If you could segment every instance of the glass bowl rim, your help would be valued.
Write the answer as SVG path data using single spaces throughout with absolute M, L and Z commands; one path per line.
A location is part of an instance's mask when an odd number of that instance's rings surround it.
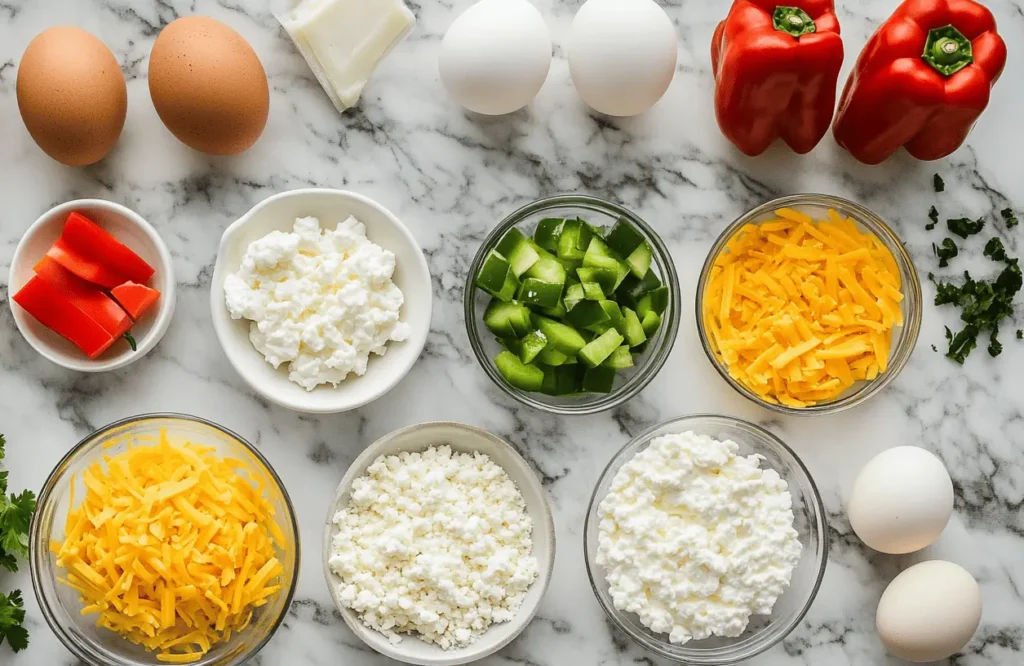
M 475 358 L 490 380 L 506 394 L 523 404 L 551 414 L 564 415 L 584 415 L 595 414 L 618 406 L 635 396 L 647 386 L 661 370 L 670 355 L 677 336 L 681 318 L 681 301 L 678 275 L 670 251 L 659 235 L 647 222 L 625 207 L 595 196 L 580 194 L 560 194 L 542 198 L 522 206 L 507 216 L 489 232 L 475 254 L 466 276 L 463 299 L 463 311 L 467 333 Z M 489 251 L 495 247 L 505 232 L 523 222 L 532 215 L 556 208 L 575 207 L 596 209 L 610 216 L 626 218 L 638 228 L 650 244 L 662 271 L 661 280 L 670 289 L 668 315 L 664 318 L 661 331 L 662 339 L 657 347 L 651 349 L 648 357 L 627 382 L 610 393 L 576 403 L 563 405 L 549 404 L 507 384 L 483 349 L 480 330 L 483 325 L 478 319 L 475 304 L 476 288 L 474 279 Z
M 828 564 L 831 538 L 826 509 L 819 489 L 810 472 L 798 454 L 778 436 L 761 426 L 739 418 L 722 414 L 706 413 L 695 413 L 675 417 L 655 424 L 631 439 L 615 453 L 603 469 L 594 486 L 584 520 L 583 539 L 584 559 L 591 588 L 605 614 L 616 627 L 625 633 L 638 645 L 676 663 L 705 664 L 709 666 L 726 666 L 747 660 L 761 654 L 781 642 L 795 630 L 812 606 L 820 590 Z M 624 624 L 618 616 L 623 611 L 610 607 L 598 590 L 598 582 L 595 578 L 596 559 L 592 562 L 589 540 L 591 521 L 599 505 L 598 492 L 613 468 L 631 450 L 651 441 L 655 432 L 670 426 L 708 420 L 744 429 L 777 447 L 777 451 L 802 473 L 808 482 L 809 492 L 801 492 L 805 504 L 810 506 L 819 535 L 821 555 L 817 563 L 815 580 L 802 607 L 778 635 L 772 639 L 752 647 L 752 652 L 735 656 L 704 656 L 697 652 L 685 655 L 673 654 L 666 639 L 657 640 Z
M 265 456 L 246 439 L 233 431 L 206 418 L 173 412 L 153 412 L 118 419 L 88 434 L 72 447 L 51 470 L 38 495 L 37 507 L 30 524 L 30 544 L 29 571 L 34 594 L 47 625 L 63 646 L 84 663 L 93 666 L 109 666 L 105 655 L 97 655 L 90 646 L 72 637 L 78 630 L 67 629 L 59 622 L 40 581 L 43 574 L 40 549 L 48 550 L 48 544 L 40 542 L 41 534 L 42 508 L 50 503 L 58 480 L 68 464 L 86 449 L 90 443 L 95 443 L 112 430 L 137 423 L 162 419 L 183 421 L 206 426 L 218 431 L 239 443 L 265 467 L 281 493 L 286 510 L 291 519 L 295 553 L 294 572 L 280 613 L 264 636 L 240 656 L 239 666 L 260 652 L 277 632 L 287 616 L 296 592 L 301 565 L 301 544 L 297 516 L 293 503 L 281 478 Z M 133 659 L 115 655 L 127 663 L 137 663 Z M 58 600 L 53 600 L 53 604 L 60 605 Z
M 906 248 L 892 228 L 877 215 L 860 204 L 841 197 L 814 193 L 806 193 L 783 196 L 770 200 L 739 216 L 718 237 L 707 255 L 696 286 L 695 308 L 698 337 L 708 359 L 721 377 L 743 397 L 760 406 L 777 413 L 793 416 L 817 416 L 838 413 L 862 404 L 892 384 L 908 363 L 916 346 L 923 318 L 923 297 L 921 283 L 916 267 Z M 895 262 L 909 277 L 908 284 L 903 284 L 904 294 L 910 306 L 887 370 L 874 380 L 863 384 L 861 388 L 839 399 L 799 408 L 766 401 L 733 378 L 712 348 L 703 319 L 702 302 L 714 263 L 729 241 L 740 229 L 760 216 L 783 207 L 811 205 L 845 208 L 857 213 L 857 221 L 878 237 L 892 254 Z

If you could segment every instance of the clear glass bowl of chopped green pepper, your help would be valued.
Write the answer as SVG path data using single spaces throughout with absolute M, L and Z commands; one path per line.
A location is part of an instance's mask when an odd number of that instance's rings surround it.
M 471 346 L 485 373 L 499 388 L 523 403 L 547 412 L 562 414 L 589 414 L 609 409 L 631 398 L 649 383 L 665 363 L 677 336 L 680 313 L 678 278 L 667 247 L 647 223 L 632 212 L 616 204 L 590 196 L 562 195 L 536 201 L 515 211 L 494 228 L 480 247 L 468 272 L 464 296 L 465 318 Z

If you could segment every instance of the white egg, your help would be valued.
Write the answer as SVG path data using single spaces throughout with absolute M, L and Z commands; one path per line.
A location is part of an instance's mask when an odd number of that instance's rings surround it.
M 442 41 L 439 63 L 441 81 L 451 96 L 464 107 L 480 114 L 499 115 L 513 112 L 529 104 L 542 87 L 550 68 L 552 53 L 552 43 L 549 30 L 540 12 L 526 0 L 481 0 L 456 18 Z
M 582 99 L 596 111 L 613 116 L 633 116 L 647 111 L 664 95 L 674 76 L 677 59 L 677 37 L 673 24 L 663 9 L 652 0 L 588 0 L 577 13 L 572 24 L 568 48 L 568 58 L 572 80 Z
M 952 482 L 946 468 L 935 455 L 919 447 L 901 446 L 880 453 L 865 465 L 856 479 L 848 503 L 848 514 L 850 523 L 857 536 L 868 546 L 878 551 L 891 554 L 903 554 L 917 551 L 934 543 L 942 533 L 953 511 L 954 497 Z
M 944 659 L 958 652 L 969 642 L 979 626 L 982 613 L 982 601 L 979 587 L 972 575 L 958 565 L 944 561 L 928 561 L 910 567 L 895 578 L 882 595 L 876 613 L 876 628 L 883 643 L 894 656 L 916 663 L 929 662 Z

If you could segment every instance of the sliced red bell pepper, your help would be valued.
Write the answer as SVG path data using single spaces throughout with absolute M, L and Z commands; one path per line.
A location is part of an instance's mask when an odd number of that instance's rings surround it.
M 42 324 L 64 337 L 77 346 L 90 358 L 97 358 L 121 337 L 113 335 L 107 331 L 46 280 L 35 275 L 13 298 L 16 303 Z
M 779 137 L 797 153 L 809 153 L 827 132 L 833 116 L 838 75 L 845 57 L 833 0 L 748 0 L 735 0 L 727 17 L 716 29 L 711 46 L 712 66 L 716 78 L 715 99 L 716 116 L 723 134 L 740 150 L 750 156 L 760 155 Z
M 70 248 L 62 237 L 55 242 L 46 255 L 72 273 L 87 281 L 109 289 L 128 281 L 127 277 L 111 269 L 103 263 Z
M 121 306 L 96 286 L 85 281 L 68 271 L 49 257 L 44 257 L 35 267 L 35 273 L 54 287 L 77 307 L 100 325 L 111 335 L 120 336 L 129 330 L 133 324 L 132 320 Z
M 977 119 L 988 105 L 991 89 L 1001 74 L 1007 59 L 1006 45 L 997 33 L 994 17 L 988 9 L 974 0 L 906 0 L 873 35 L 862 52 L 845 88 L 833 129 L 837 142 L 864 164 L 878 164 L 897 152 L 902 145 L 916 159 L 933 160 L 948 156 L 964 142 Z
M 63 230 L 62 237 L 67 246 L 80 255 L 91 258 L 102 263 L 114 272 L 124 275 L 130 280 L 141 283 L 147 282 L 154 274 L 154 268 L 108 232 L 80 213 L 72 212 L 67 219 Z
M 160 296 L 160 291 L 132 282 L 126 283 L 113 288 L 111 294 L 130 316 L 134 320 L 138 320 L 156 303 Z

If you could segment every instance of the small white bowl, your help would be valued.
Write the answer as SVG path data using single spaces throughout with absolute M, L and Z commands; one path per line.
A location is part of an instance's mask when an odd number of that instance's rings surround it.
M 399 429 L 378 440 L 364 451 L 351 465 L 340 483 L 325 522 L 323 545 L 323 563 L 326 580 L 336 607 L 351 630 L 364 642 L 379 653 L 401 662 L 423 666 L 455 666 L 472 662 L 497 652 L 517 637 L 532 620 L 549 585 L 555 558 L 555 539 L 553 518 L 546 494 L 538 477 L 512 446 L 499 437 L 474 427 L 452 422 L 430 422 Z M 533 556 L 537 558 L 539 566 L 538 577 L 529 590 L 521 608 L 512 621 L 493 625 L 469 647 L 445 650 L 409 634 L 397 646 L 382 634 L 364 625 L 355 612 L 345 607 L 339 599 L 339 589 L 342 579 L 332 572 L 328 563 L 335 529 L 332 518 L 349 500 L 352 485 L 379 456 L 395 454 L 404 451 L 420 451 L 445 444 L 457 452 L 478 452 L 486 455 L 504 470 L 519 489 L 525 501 L 527 512 L 533 523 Z
M 171 257 L 167 247 L 154 228 L 134 211 L 113 202 L 95 199 L 82 199 L 61 204 L 47 211 L 32 224 L 19 242 L 12 259 L 8 284 L 11 310 L 18 329 L 29 344 L 45 358 L 65 368 L 83 372 L 106 372 L 124 367 L 143 357 L 154 348 L 166 333 L 175 309 L 176 286 Z M 76 211 L 82 213 L 135 252 L 156 270 L 148 285 L 162 292 L 154 311 L 149 312 L 130 329 L 137 342 L 137 351 L 132 351 L 126 343 L 118 342 L 96 359 L 90 359 L 74 345 L 36 320 L 13 301 L 13 297 L 34 275 L 33 269 L 60 236 L 68 215 Z
M 421 249 L 409 230 L 389 211 L 371 199 L 351 192 L 327 189 L 301 189 L 282 193 L 266 199 L 228 227 L 221 240 L 211 288 L 211 306 L 214 328 L 228 359 L 245 381 L 257 392 L 274 403 L 296 411 L 321 414 L 342 412 L 358 408 L 386 394 L 407 374 L 422 352 L 429 331 L 432 307 L 431 276 Z M 351 376 L 336 387 L 325 384 L 310 392 L 289 380 L 286 368 L 274 369 L 254 347 L 249 339 L 250 321 L 231 319 L 225 303 L 224 284 L 227 275 L 237 272 L 248 245 L 274 231 L 292 231 L 296 217 L 315 216 L 324 228 L 333 228 L 351 215 L 365 224 L 368 239 L 395 254 L 396 266 L 393 280 L 406 297 L 400 318 L 411 327 L 407 341 L 389 343 L 385 356 L 371 355 L 367 372 L 361 377 Z

